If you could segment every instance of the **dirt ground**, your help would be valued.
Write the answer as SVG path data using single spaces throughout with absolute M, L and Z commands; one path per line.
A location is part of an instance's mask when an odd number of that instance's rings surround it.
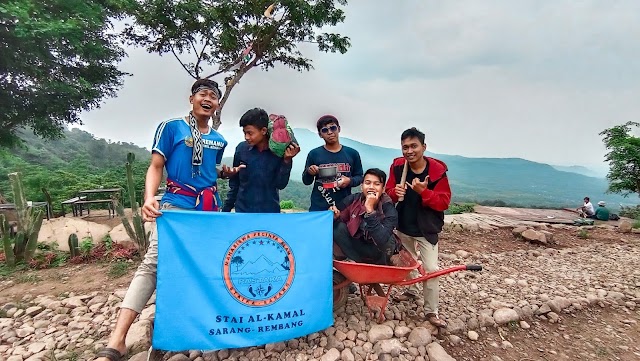
M 458 360 L 491 360 L 494 355 L 503 360 L 526 361 L 543 360 L 640 360 L 640 310 L 625 313 L 622 309 L 593 307 L 574 315 L 562 314 L 560 323 L 552 324 L 546 321 L 532 320 L 529 331 L 516 327 L 491 328 L 481 332 L 480 341 L 471 341 L 461 334 L 462 344 L 452 345 L 447 336 L 441 335 L 445 349 Z M 58 295 L 65 293 L 85 294 L 94 291 L 126 288 L 135 269 L 133 261 L 125 273 L 117 277 L 109 275 L 113 264 L 105 263 L 70 265 L 53 269 L 16 273 L 10 276 L 0 277 L 0 304 L 20 301 L 26 294 L 34 296 L 41 294 Z M 538 245 L 516 240 L 509 229 L 500 229 L 492 232 L 447 232 L 442 234 L 440 245 L 441 253 L 452 253 L 461 249 L 474 253 L 497 253 L 518 250 L 528 250 L 541 249 Z M 593 228 L 587 231 L 587 239 L 580 238 L 576 229 L 553 229 L 554 238 L 558 243 L 550 246 L 559 249 L 578 246 L 594 242 L 607 243 L 625 243 L 631 238 L 640 239 L 638 234 L 625 235 L 609 230 Z M 502 340 L 509 341 L 513 347 L 502 348 Z M 108 222 L 113 220 L 104 217 L 96 217 Z

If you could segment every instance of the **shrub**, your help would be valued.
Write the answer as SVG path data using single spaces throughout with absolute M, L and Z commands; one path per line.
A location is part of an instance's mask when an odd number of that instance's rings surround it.
M 577 236 L 582 239 L 587 239 L 589 238 L 589 234 L 587 230 L 585 229 L 580 229 Z
M 640 205 L 632 206 L 625 206 L 621 205 L 620 208 L 619 215 L 623 217 L 626 217 L 640 220 Z
M 471 203 L 455 203 L 451 204 L 447 212 L 447 214 L 455 214 L 470 213 L 474 212 L 474 208 L 475 204 Z
M 280 208 L 283 209 L 293 209 L 295 205 L 294 206 L 294 202 L 291 200 L 282 200 L 280 203 Z

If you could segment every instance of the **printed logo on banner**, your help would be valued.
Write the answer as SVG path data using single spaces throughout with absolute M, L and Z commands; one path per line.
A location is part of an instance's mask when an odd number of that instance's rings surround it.
M 284 239 L 274 233 L 266 231 L 254 231 L 245 234 L 234 241 L 225 254 L 223 266 L 223 274 L 225 285 L 232 297 L 242 304 L 254 307 L 261 307 L 270 305 L 276 302 L 284 296 L 290 288 L 294 279 L 295 269 L 295 259 L 290 247 Z

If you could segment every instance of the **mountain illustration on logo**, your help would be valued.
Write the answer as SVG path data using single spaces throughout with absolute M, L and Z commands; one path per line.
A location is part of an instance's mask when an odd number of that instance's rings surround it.
M 243 265 L 236 270 L 232 270 L 232 273 L 242 275 L 270 275 L 287 274 L 288 270 L 283 268 L 279 262 L 273 262 L 262 253 L 255 261 L 249 261 L 243 262 Z

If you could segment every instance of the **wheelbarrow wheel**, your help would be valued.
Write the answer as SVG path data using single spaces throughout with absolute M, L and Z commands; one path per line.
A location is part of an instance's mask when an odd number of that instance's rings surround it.
M 346 305 L 348 298 L 348 285 L 338 289 L 333 289 L 333 310 L 335 311 L 340 309 Z M 333 286 L 337 285 L 347 280 L 346 277 L 339 272 L 333 269 Z

